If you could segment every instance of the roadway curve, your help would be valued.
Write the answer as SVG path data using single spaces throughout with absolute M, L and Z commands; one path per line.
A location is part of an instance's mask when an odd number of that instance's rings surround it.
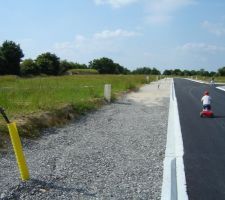
M 205 84 L 198 83 L 183 79 L 175 79 L 174 81 L 179 113 L 184 149 L 184 162 L 187 187 L 187 192 L 190 200 L 220 200 L 225 199 L 225 92 Z M 200 101 L 202 95 L 205 90 L 208 90 L 213 100 L 212 107 L 216 118 L 200 118 L 199 113 L 201 111 L 202 105 Z

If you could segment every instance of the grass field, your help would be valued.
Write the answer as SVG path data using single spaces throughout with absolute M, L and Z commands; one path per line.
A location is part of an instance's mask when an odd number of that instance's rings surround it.
M 214 82 L 215 82 L 218 83 L 216 82 L 221 83 L 225 83 L 225 77 L 223 76 L 217 76 L 219 77 L 214 77 Z M 212 81 L 211 80 L 211 77 L 209 77 L 197 76 L 198 81 L 199 80 L 202 80 L 208 82 Z M 196 76 L 191 77 L 195 79 L 196 79 Z
M 73 76 L 44 77 L 26 78 L 21 78 L 14 76 L 4 76 L 0 77 L 0 106 L 4 108 L 10 119 L 19 119 L 21 116 L 25 116 L 52 110 L 57 109 L 66 105 L 73 105 L 79 113 L 86 110 L 95 108 L 96 105 L 95 101 L 103 99 L 103 92 L 104 84 L 112 84 L 112 95 L 115 99 L 116 95 L 122 92 L 137 88 L 142 84 L 146 82 L 146 76 L 142 75 L 75 75 Z M 0 117 L 0 131 L 2 126 L 6 126 L 2 117 Z M 150 81 L 155 80 L 155 76 L 150 76 Z
M 225 83 L 225 77 L 224 76 L 222 77 L 216 77 L 214 81 L 217 82 Z
M 76 74 L 99 74 L 97 70 L 93 69 L 72 69 L 67 71 L 69 72 L 67 73 Z

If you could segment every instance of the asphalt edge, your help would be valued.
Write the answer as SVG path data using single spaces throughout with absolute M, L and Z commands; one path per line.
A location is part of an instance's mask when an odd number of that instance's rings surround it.
M 164 163 L 163 178 L 161 196 L 161 200 L 188 200 L 188 197 L 186 189 L 186 181 L 184 169 L 183 156 L 184 152 L 183 151 L 183 143 L 180 124 L 178 108 L 173 79 L 172 80 L 170 91 L 170 97 L 169 114 L 168 119 L 167 136 L 167 140 Z

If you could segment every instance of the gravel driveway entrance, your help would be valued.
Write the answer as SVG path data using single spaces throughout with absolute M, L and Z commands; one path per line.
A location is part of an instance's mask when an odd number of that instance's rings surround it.
M 21 183 L 19 179 L 19 175 L 13 154 L 7 154 L 0 158 L 0 199 L 80 199 L 84 200 L 109 199 L 148 199 L 152 200 L 160 199 L 163 169 L 163 162 L 166 144 L 167 123 L 169 102 L 169 90 L 171 81 L 167 79 L 144 86 L 138 92 L 129 94 L 125 97 L 117 101 L 83 117 L 62 128 L 52 129 L 44 131 L 43 136 L 37 140 L 23 140 L 24 149 L 31 176 L 31 180 L 25 183 Z

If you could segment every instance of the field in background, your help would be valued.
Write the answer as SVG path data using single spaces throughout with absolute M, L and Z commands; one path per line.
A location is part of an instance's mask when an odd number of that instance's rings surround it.
M 217 77 L 215 78 L 215 82 L 218 82 L 225 83 L 225 77 L 224 76 L 222 77 Z
M 76 74 L 87 74 L 85 75 L 92 74 L 99 74 L 97 70 L 93 69 L 70 69 L 72 70 L 68 70 L 67 73 L 71 75 Z
M 136 88 L 137 87 L 146 82 L 146 76 L 142 75 L 77 75 L 73 76 L 46 77 L 26 78 L 21 78 L 14 76 L 4 76 L 0 77 L 0 106 L 5 109 L 10 118 L 15 117 L 23 116 L 23 115 L 56 109 L 64 105 L 74 105 L 77 109 L 90 108 L 95 106 L 94 103 L 89 103 L 97 99 L 103 99 L 103 92 L 104 84 L 112 84 L 112 92 L 113 96 L 121 92 Z M 150 76 L 150 81 L 155 80 L 155 76 Z M 0 122 L 4 122 L 1 117 Z
M 202 80 L 203 81 L 210 82 L 212 78 L 212 77 L 197 76 L 192 76 L 193 79 Z M 219 77 L 214 77 L 214 82 L 217 83 L 217 82 L 220 83 L 225 83 L 225 77 L 221 76 L 217 76 Z

